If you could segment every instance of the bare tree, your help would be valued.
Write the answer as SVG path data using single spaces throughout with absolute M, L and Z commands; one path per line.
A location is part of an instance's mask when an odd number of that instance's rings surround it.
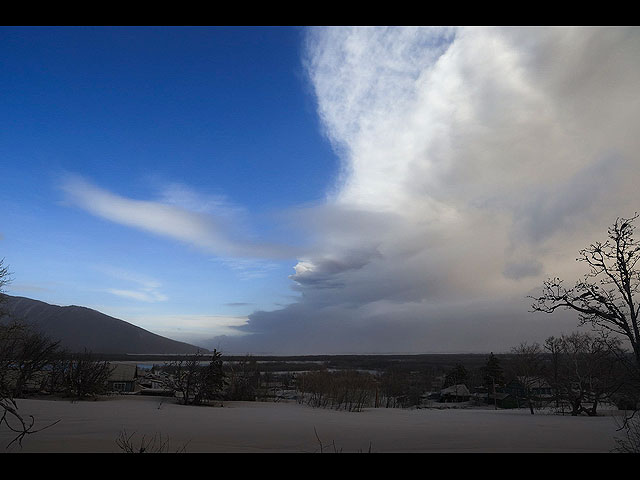
M 13 336 L 16 342 L 12 354 L 12 371 L 16 374 L 13 387 L 13 397 L 18 398 L 23 395 L 25 388 L 29 387 L 30 382 L 35 380 L 38 384 L 32 387 L 40 391 L 46 379 L 42 374 L 44 368 L 52 364 L 58 353 L 60 342 L 52 340 L 31 326 L 27 324 L 16 321 L 12 321 Z M 39 376 L 43 378 L 36 378 Z
M 255 358 L 249 355 L 241 358 L 236 362 L 228 365 L 228 381 L 225 396 L 228 400 L 237 401 L 255 401 L 260 389 L 262 376 Z
M 104 393 L 106 389 L 108 379 L 113 369 L 107 361 L 102 361 L 98 360 L 89 352 L 85 350 L 84 353 L 71 354 L 66 360 L 66 365 L 64 371 L 64 383 L 66 392 L 70 395 L 74 396 L 79 399 Z
M 6 316 L 6 311 L 4 309 L 6 301 L 6 296 L 4 293 L 6 285 L 10 283 L 11 279 L 11 275 L 7 267 L 4 263 L 4 259 L 0 259 L 0 320 L 5 314 Z
M 498 358 L 491 351 L 490 354 L 485 365 L 482 367 L 482 371 L 485 388 L 486 388 L 488 393 L 487 400 L 493 398 L 494 407 L 497 409 L 497 389 L 502 387 L 504 383 L 504 371 Z
M 599 404 L 605 401 L 611 401 L 623 384 L 619 363 L 620 354 L 619 349 L 613 342 L 594 337 L 586 333 L 574 333 L 568 336 L 564 335 L 560 337 L 557 343 L 558 362 L 556 387 L 559 400 L 564 404 L 568 404 L 572 415 L 586 414 L 590 416 L 596 416 Z
M 623 432 L 623 437 L 615 437 L 616 446 L 613 450 L 613 452 L 620 453 L 640 453 L 640 422 L 637 418 L 632 420 L 625 418 L 619 422 L 620 427 L 618 430 Z
M 169 446 L 169 437 L 162 438 L 162 434 L 155 433 L 150 439 L 143 435 L 138 441 L 133 440 L 135 433 L 129 434 L 123 429 L 116 440 L 117 445 L 123 453 L 170 453 Z M 186 444 L 179 449 L 174 452 L 176 453 L 186 453 Z
M 16 361 L 17 352 L 24 350 L 22 346 L 24 327 L 14 322 L 8 324 L 0 323 L 0 427 L 4 427 L 16 434 L 6 448 L 17 442 L 21 446 L 23 438 L 44 428 L 35 429 L 35 420 L 33 416 L 25 416 L 19 410 L 14 397 L 15 385 L 14 365 Z M 0 263 L 0 321 L 6 316 L 4 287 L 10 282 L 10 274 L 2 259 Z M 43 427 L 47 428 L 56 423 Z
M 226 374 L 223 370 L 221 357 L 221 353 L 214 349 L 207 365 L 202 365 L 206 357 L 200 352 L 181 359 L 176 360 L 170 363 L 167 368 L 170 373 L 168 386 L 176 392 L 180 394 L 184 405 L 192 404 L 196 405 L 201 404 L 216 397 L 222 389 L 225 383 Z
M 608 238 L 604 243 L 596 242 L 584 249 L 580 250 L 577 260 L 588 264 L 589 270 L 572 288 L 565 287 L 563 281 L 556 277 L 544 281 L 542 295 L 534 298 L 533 311 L 552 313 L 559 309 L 570 309 L 578 312 L 580 325 L 589 324 L 595 329 L 605 334 L 602 338 L 607 338 L 609 333 L 623 336 L 629 341 L 634 355 L 636 368 L 640 368 L 640 328 L 638 321 L 640 310 L 640 301 L 636 298 L 640 284 L 640 269 L 637 264 L 640 257 L 640 243 L 634 239 L 634 221 L 638 218 L 638 214 L 630 218 L 618 218 L 608 230 Z
M 325 370 L 301 373 L 297 378 L 297 389 L 299 393 L 298 402 L 315 407 L 328 408 L 353 412 L 359 412 L 365 407 L 374 405 L 374 401 L 378 385 L 376 379 L 369 373 L 350 370 L 332 372 Z
M 532 415 L 534 414 L 534 405 L 539 399 L 536 393 L 536 389 L 540 387 L 542 382 L 545 369 L 542 347 L 537 343 L 529 344 L 524 342 L 511 349 L 513 356 L 509 364 L 510 369 L 523 389 L 522 393 Z
M 559 388 L 559 378 L 560 356 L 562 348 L 562 338 L 551 336 L 546 339 L 543 346 L 550 356 L 550 368 L 547 372 L 547 378 L 551 385 L 556 408 L 560 407 Z
M 195 387 L 197 372 L 201 359 L 201 355 L 199 352 L 185 359 L 178 359 L 171 361 L 167 367 L 169 374 L 167 381 L 168 385 L 176 394 L 180 394 L 183 404 L 187 405 L 192 401 L 194 396 L 193 391 Z
M 542 296 L 533 297 L 532 310 L 550 314 L 559 309 L 569 309 L 578 313 L 579 325 L 589 325 L 601 334 L 601 339 L 607 344 L 611 344 L 611 351 L 619 355 L 618 368 L 626 375 L 625 388 L 629 399 L 635 399 L 632 410 L 637 411 L 640 394 L 640 301 L 638 297 L 640 286 L 640 242 L 634 238 L 634 223 L 640 216 L 636 213 L 632 218 L 617 218 L 615 222 L 608 230 L 608 239 L 604 242 L 595 242 L 580 251 L 577 261 L 584 262 L 588 267 L 588 272 L 571 288 L 565 287 L 563 281 L 557 277 L 546 280 L 543 284 Z M 631 348 L 631 356 L 620 354 L 619 338 L 627 340 Z
M 379 388 L 385 408 L 396 407 L 400 405 L 402 398 L 407 394 L 407 386 L 409 382 L 409 371 L 397 365 L 393 365 L 388 368 L 379 376 L 378 381 Z

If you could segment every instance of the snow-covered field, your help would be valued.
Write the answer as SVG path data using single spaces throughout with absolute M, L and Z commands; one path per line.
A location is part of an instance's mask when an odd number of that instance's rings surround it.
M 325 447 L 323 452 L 333 452 L 334 448 L 343 452 L 387 452 L 609 452 L 615 445 L 617 423 L 613 416 L 577 417 L 542 414 L 531 415 L 527 410 L 459 409 L 370 409 L 357 413 L 312 408 L 292 403 L 228 402 L 222 407 L 198 407 L 177 405 L 170 399 L 142 396 L 115 396 L 103 400 L 79 402 L 26 399 L 18 401 L 20 412 L 35 416 L 37 427 L 61 420 L 56 425 L 25 438 L 22 447 L 13 446 L 9 452 L 122 452 L 116 442 L 122 431 L 133 434 L 132 443 L 139 444 L 143 436 L 148 440 L 155 435 L 169 442 L 168 451 L 203 452 L 320 452 L 319 438 Z M 2 451 L 12 437 L 4 426 L 0 431 L 0 447 Z

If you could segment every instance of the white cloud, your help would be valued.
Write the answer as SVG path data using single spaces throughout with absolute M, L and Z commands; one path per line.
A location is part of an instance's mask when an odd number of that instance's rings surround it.
M 247 317 L 241 316 L 206 315 L 193 315 L 171 314 L 150 315 L 142 314 L 128 318 L 140 327 L 160 335 L 166 336 L 173 339 L 206 347 L 216 348 L 217 345 L 203 345 L 203 340 L 209 339 L 214 335 L 222 336 L 227 335 L 238 336 L 237 328 L 247 324 Z
M 115 267 L 108 265 L 95 265 L 94 269 L 103 274 L 116 279 L 121 283 L 125 284 L 126 288 L 107 288 L 105 291 L 111 294 L 121 297 L 149 303 L 162 302 L 169 300 L 168 296 L 161 292 L 162 285 L 160 281 L 142 274 Z
M 77 175 L 67 175 L 60 184 L 67 197 L 67 202 L 98 216 L 114 222 L 180 241 L 223 257 L 262 258 L 290 258 L 295 255 L 294 247 L 275 244 L 264 241 L 253 241 L 240 220 L 242 210 L 227 203 L 218 197 L 202 196 L 178 184 L 169 185 L 158 200 L 138 200 L 118 195 L 95 185 Z
M 414 350 L 446 349 L 447 336 L 456 349 L 510 348 L 506 341 L 537 339 L 553 329 L 536 330 L 542 321 L 528 312 L 526 297 L 549 274 L 574 279 L 583 272 L 575 260 L 577 250 L 602 237 L 616 217 L 632 215 L 640 204 L 638 153 L 640 144 L 638 79 L 640 75 L 640 30 L 628 28 L 467 28 L 454 31 L 424 28 L 344 28 L 312 29 L 307 41 L 309 76 L 317 98 L 320 119 L 343 164 L 341 180 L 329 191 L 326 206 L 295 213 L 316 241 L 315 249 L 300 257 L 292 278 L 303 295 L 301 302 L 280 311 L 255 313 L 243 331 L 255 332 L 254 345 L 296 345 L 304 339 L 309 350 L 336 350 L 331 342 L 341 330 L 342 350 L 357 350 L 365 336 L 368 351 L 393 337 L 399 349 L 403 341 Z
M 237 350 L 300 353 L 375 351 L 499 351 L 525 340 L 537 340 L 576 326 L 571 315 L 542 319 L 529 313 L 527 298 L 547 276 L 558 275 L 572 281 L 584 271 L 575 261 L 577 250 L 602 237 L 615 218 L 640 211 L 639 118 L 640 30 L 633 28 L 310 28 L 305 62 L 324 132 L 342 161 L 340 180 L 329 188 L 325 205 L 292 209 L 287 215 L 297 235 L 305 236 L 310 246 L 304 250 L 253 240 L 248 212 L 227 202 L 223 197 L 203 196 L 180 184 L 168 185 L 155 200 L 136 200 L 112 193 L 75 176 L 62 183 L 71 203 L 101 217 L 210 251 L 241 275 L 268 274 L 271 259 L 298 258 L 291 277 L 301 299 L 279 311 L 255 313 L 239 326 L 228 325 L 225 334 L 246 333 L 235 346 Z M 143 288 L 117 288 L 120 294 L 145 293 Z
M 278 264 L 269 260 L 249 259 L 233 259 L 217 258 L 213 260 L 222 264 L 233 271 L 238 278 L 242 280 L 248 280 L 267 277 L 274 269 L 280 268 Z
M 153 303 L 154 302 L 159 302 L 168 300 L 167 296 L 152 290 L 148 291 L 129 290 L 115 289 L 107 289 L 106 291 L 111 294 L 119 296 L 140 301 Z

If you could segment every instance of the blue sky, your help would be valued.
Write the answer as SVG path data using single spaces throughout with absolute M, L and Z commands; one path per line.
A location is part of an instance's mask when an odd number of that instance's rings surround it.
M 282 236 L 270 216 L 291 205 L 321 201 L 337 167 L 336 157 L 322 135 L 301 62 L 301 29 L 294 28 L 4 28 L 0 30 L 1 91 L 2 95 L 0 145 L 5 186 L 0 194 L 2 205 L 2 253 L 15 275 L 9 292 L 53 303 L 87 305 L 132 321 L 142 314 L 198 314 L 243 316 L 258 308 L 270 309 L 292 301 L 288 278 L 296 258 L 269 260 L 266 265 L 221 258 L 181 243 L 93 216 L 67 203 L 61 186 L 68 175 L 76 175 L 102 188 L 131 199 L 155 199 L 171 188 L 190 193 L 196 202 L 207 196 L 244 212 L 262 236 Z M 108 293 L 112 291 L 142 292 L 150 285 L 157 296 L 141 300 Z
M 227 27 L 114 27 L 4 28 L 0 28 L 0 151 L 3 184 L 0 190 L 0 255 L 14 274 L 7 292 L 61 305 L 75 304 L 91 307 L 165 336 L 232 353 L 403 353 L 505 351 L 516 344 L 574 330 L 577 320 L 569 315 L 552 318 L 531 316 L 528 299 L 549 275 L 575 279 L 583 272 L 574 260 L 579 249 L 602 237 L 616 216 L 632 216 L 640 203 L 638 158 L 640 135 L 637 125 L 640 34 L 635 28 Z

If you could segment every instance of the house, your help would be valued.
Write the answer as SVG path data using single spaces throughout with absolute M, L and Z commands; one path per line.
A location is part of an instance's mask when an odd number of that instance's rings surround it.
M 550 384 L 543 377 L 528 377 L 518 376 L 506 385 L 504 390 L 517 398 L 525 398 L 546 399 L 551 398 L 553 394 L 553 390 Z
M 445 388 L 440 391 L 440 402 L 461 402 L 470 401 L 471 395 L 466 385 L 462 384 L 458 384 Z
M 123 393 L 133 393 L 136 389 L 136 382 L 138 375 L 138 370 L 137 365 L 133 364 L 116 363 L 111 365 L 112 370 L 107 380 L 108 390 Z

